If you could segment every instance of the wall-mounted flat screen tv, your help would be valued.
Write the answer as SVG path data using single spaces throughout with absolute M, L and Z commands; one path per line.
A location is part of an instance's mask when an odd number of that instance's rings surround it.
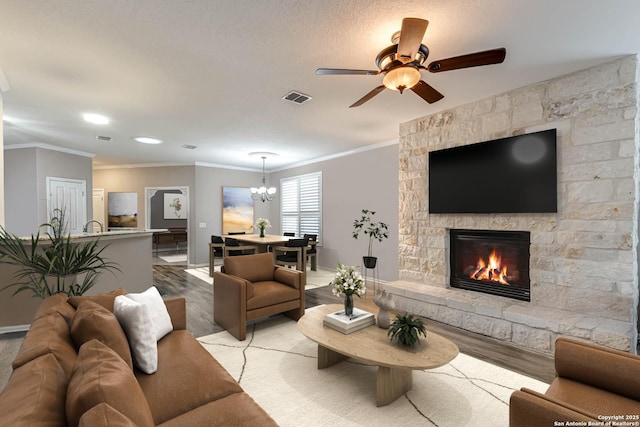
M 557 176 L 556 129 L 549 130 L 430 152 L 428 159 L 428 171 L 429 213 L 550 213 L 557 212 Z

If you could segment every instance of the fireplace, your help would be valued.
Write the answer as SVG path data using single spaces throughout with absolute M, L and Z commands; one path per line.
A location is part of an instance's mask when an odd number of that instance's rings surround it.
M 530 233 L 521 231 L 451 230 L 450 231 L 450 287 L 464 289 L 526 301 L 530 301 L 529 257 Z

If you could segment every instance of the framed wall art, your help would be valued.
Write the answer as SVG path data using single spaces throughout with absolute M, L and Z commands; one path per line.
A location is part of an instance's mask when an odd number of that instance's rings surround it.
M 137 228 L 137 193 L 133 192 L 110 192 L 108 195 L 108 228 Z
M 177 193 L 164 193 L 164 219 L 187 219 L 187 200 L 185 195 Z
M 245 232 L 249 234 L 253 232 L 253 216 L 254 218 L 253 202 L 249 188 L 233 187 L 223 187 L 222 228 L 222 234 L 227 234 L 230 232 Z

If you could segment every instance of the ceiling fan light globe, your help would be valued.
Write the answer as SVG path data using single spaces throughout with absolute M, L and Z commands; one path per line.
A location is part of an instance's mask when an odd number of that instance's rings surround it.
M 392 69 L 387 72 L 383 80 L 384 86 L 392 90 L 402 90 L 410 88 L 416 85 L 420 81 L 421 77 L 420 73 L 416 68 L 409 66 L 401 66 Z

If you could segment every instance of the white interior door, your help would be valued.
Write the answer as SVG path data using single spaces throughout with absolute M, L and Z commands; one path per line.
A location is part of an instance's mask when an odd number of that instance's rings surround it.
M 87 214 L 86 209 L 86 181 L 62 178 L 47 177 L 48 210 L 47 215 L 48 221 L 54 209 L 59 209 L 64 211 L 68 230 L 71 234 L 82 234 L 82 229 L 86 221 Z
M 104 227 L 105 221 L 105 212 L 104 193 L 104 189 L 93 189 L 93 220 L 99 221 Z M 93 229 L 95 233 L 100 231 L 100 227 L 97 223 L 93 223 Z

